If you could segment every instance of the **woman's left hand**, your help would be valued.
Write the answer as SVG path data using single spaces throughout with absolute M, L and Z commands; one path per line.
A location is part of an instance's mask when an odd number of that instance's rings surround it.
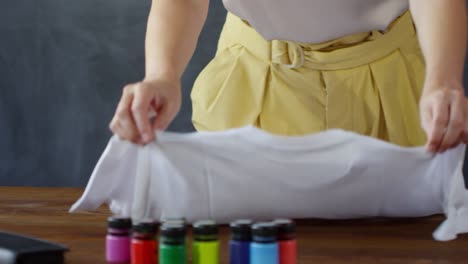
M 443 152 L 460 144 L 468 142 L 468 103 L 464 95 L 463 87 L 461 83 L 455 83 L 448 85 L 438 85 L 430 83 L 426 83 L 423 94 L 420 101 L 420 111 L 422 126 L 427 135 L 427 140 L 426 149 L 431 153 Z

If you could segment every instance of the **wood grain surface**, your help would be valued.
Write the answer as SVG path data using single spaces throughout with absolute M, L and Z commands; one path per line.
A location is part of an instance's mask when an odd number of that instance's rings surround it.
M 442 215 L 424 218 L 412 219 L 375 219 L 336 221 L 315 220 L 299 221 L 298 226 L 299 263 L 309 264 L 320 263 L 357 263 L 361 264 L 372 263 L 413 263 L 417 264 L 436 263 L 468 263 L 468 236 L 464 235 L 452 242 L 437 242 L 432 239 L 431 233 L 443 219 Z M 81 195 L 82 189 L 70 188 L 0 187 L 0 230 L 34 236 L 67 245 L 71 249 L 66 255 L 66 263 L 73 264 L 105 263 L 104 254 L 104 237 L 106 233 L 106 219 L 109 213 L 104 207 L 97 212 L 91 213 L 69 214 L 68 210 L 72 203 Z M 228 232 L 227 227 L 223 227 L 221 232 L 222 246 L 221 254 L 222 258 L 221 263 L 227 263 L 227 248 Z

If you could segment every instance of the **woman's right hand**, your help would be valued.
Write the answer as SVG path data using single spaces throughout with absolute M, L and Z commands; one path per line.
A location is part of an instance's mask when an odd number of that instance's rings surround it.
M 125 86 L 119 103 L 113 118 L 109 126 L 112 132 L 121 138 L 137 144 L 147 144 L 155 139 L 155 130 L 165 130 L 179 111 L 181 103 L 181 89 L 180 80 L 173 81 L 173 80 L 156 79 L 154 80 L 146 80 Z M 157 113 L 154 119 L 152 113 Z

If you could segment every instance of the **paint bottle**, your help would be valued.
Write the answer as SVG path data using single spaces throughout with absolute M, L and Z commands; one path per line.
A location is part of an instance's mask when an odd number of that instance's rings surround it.
M 112 263 L 122 263 L 130 261 L 130 234 L 132 223 L 130 218 L 110 217 L 108 219 L 108 229 L 106 237 L 106 261 Z
M 295 224 L 292 220 L 288 219 L 277 219 L 272 222 L 276 225 L 279 249 L 279 264 L 296 264 L 297 260 L 297 246 L 295 232 Z
M 159 264 L 187 264 L 186 239 L 186 228 L 185 224 L 180 222 L 175 221 L 173 222 L 166 222 L 162 225 L 160 229 L 159 250 Z
M 133 230 L 131 244 L 131 264 L 152 264 L 157 263 L 157 241 L 156 243 L 157 223 L 150 221 L 144 221 L 137 224 L 133 225 Z
M 218 228 L 215 222 L 210 220 L 197 221 L 199 222 L 194 223 L 193 228 L 194 236 L 192 256 L 192 264 L 219 264 L 219 247 L 218 232 Z
M 236 220 L 230 224 L 231 234 L 231 238 L 229 244 L 229 248 L 230 264 L 248 264 L 250 260 L 250 245 L 252 236 L 251 235 L 251 227 L 253 223 L 251 220 Z
M 257 223 L 252 226 L 252 242 L 250 248 L 250 264 L 278 264 L 279 260 L 278 248 L 277 237 L 277 230 L 275 224 L 271 222 L 260 222 L 262 223 Z

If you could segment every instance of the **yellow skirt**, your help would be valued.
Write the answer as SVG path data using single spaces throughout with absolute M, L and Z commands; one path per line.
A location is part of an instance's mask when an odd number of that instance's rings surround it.
M 405 146 L 424 145 L 426 138 L 420 124 L 418 106 L 423 84 L 425 67 L 414 26 L 410 13 L 407 12 L 394 21 L 385 32 L 375 31 L 352 35 L 320 44 L 309 44 L 275 40 L 267 41 L 245 22 L 232 14 L 228 14 L 219 42 L 216 56 L 201 73 L 195 82 L 191 95 L 193 107 L 193 123 L 196 129 L 213 131 L 255 125 L 274 134 L 287 135 L 302 135 L 337 128 L 371 136 Z

